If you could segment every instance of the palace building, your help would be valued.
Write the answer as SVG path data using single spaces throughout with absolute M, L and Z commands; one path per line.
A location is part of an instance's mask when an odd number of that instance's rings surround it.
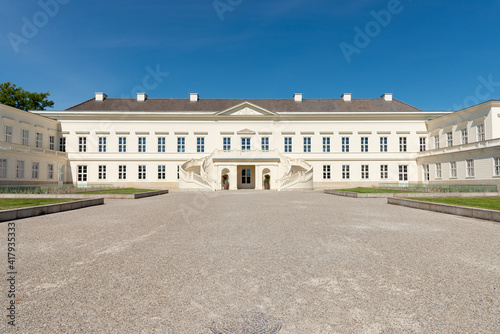
M 149 99 L 145 93 L 138 93 L 135 99 L 109 98 L 103 93 L 96 93 L 93 98 L 62 111 L 40 111 L 26 112 L 0 104 L 2 124 L 0 146 L 0 185 L 52 184 L 63 183 L 86 185 L 109 184 L 120 186 L 198 190 L 220 190 L 223 175 L 229 179 L 229 189 L 263 189 L 266 175 L 270 176 L 270 188 L 277 190 L 296 190 L 374 186 L 385 183 L 500 184 L 500 101 L 490 101 L 458 111 L 424 111 L 393 98 L 392 93 L 373 99 L 355 99 L 344 93 L 340 99 L 304 99 L 301 93 L 289 99 L 200 99 L 197 93 L 185 99 Z

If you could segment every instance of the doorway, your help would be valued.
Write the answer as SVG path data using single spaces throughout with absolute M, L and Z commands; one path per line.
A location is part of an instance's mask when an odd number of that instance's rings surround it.
M 239 166 L 238 169 L 238 189 L 255 189 L 255 166 Z

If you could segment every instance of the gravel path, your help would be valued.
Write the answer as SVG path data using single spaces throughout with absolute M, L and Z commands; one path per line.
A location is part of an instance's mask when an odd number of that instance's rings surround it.
M 17 257 L 18 272 L 16 289 L 20 299 L 17 305 L 17 333 L 176 333 L 203 334 L 298 333 L 500 333 L 500 224 L 385 204 L 386 199 L 353 199 L 311 192 L 239 191 L 208 193 L 176 193 L 139 200 L 109 200 L 102 206 L 16 221 Z M 6 253 L 7 224 L 0 224 L 2 252 Z M 8 290 L 7 281 L 2 279 L 2 296 Z M 3 313 L 0 333 L 7 323 Z M 4 298 L 2 308 L 6 314 L 7 303 Z M 4 276 L 8 265 L 4 262 Z

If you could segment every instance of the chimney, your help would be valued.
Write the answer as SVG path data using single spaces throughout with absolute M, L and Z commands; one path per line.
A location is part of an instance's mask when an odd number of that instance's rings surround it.
M 391 93 L 385 93 L 387 94 L 383 94 L 381 97 L 385 100 L 383 101 L 390 102 L 393 100 L 393 94 Z
M 197 102 L 199 99 L 199 94 L 197 93 L 190 93 L 190 101 L 193 102 Z
M 137 100 L 138 102 L 142 102 L 146 101 L 147 97 L 148 96 L 144 93 L 137 93 Z
M 303 98 L 303 94 L 301 93 L 296 93 L 295 92 L 294 97 L 295 102 L 302 102 Z
M 97 101 L 101 101 L 101 102 L 105 100 L 107 97 L 108 96 L 104 93 L 100 92 L 96 92 L 95 95 L 95 100 Z
M 351 102 L 352 98 L 352 94 L 350 93 L 344 93 L 341 97 L 344 102 Z

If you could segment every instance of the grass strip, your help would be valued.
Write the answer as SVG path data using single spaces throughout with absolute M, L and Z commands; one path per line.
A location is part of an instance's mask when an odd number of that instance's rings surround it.
M 476 197 L 472 198 L 411 198 L 415 200 L 430 202 L 462 206 L 480 208 L 494 210 L 500 210 L 500 197 Z
M 392 190 L 384 189 L 374 188 L 356 187 L 358 188 L 344 189 L 332 189 L 335 191 L 351 192 L 358 193 L 407 193 L 412 192 L 414 191 L 400 190 Z
M 88 194 L 134 194 L 148 192 L 155 191 L 153 190 L 147 189 L 127 188 L 121 188 L 119 189 L 110 189 L 106 190 L 90 191 L 81 192 L 81 193 Z
M 46 199 L 47 198 L 39 199 L 32 199 L 14 198 L 12 199 L 8 198 L 0 199 L 0 210 L 4 210 L 21 208 L 28 207 L 46 205 L 50 204 L 54 204 L 73 201 L 77 199 Z

